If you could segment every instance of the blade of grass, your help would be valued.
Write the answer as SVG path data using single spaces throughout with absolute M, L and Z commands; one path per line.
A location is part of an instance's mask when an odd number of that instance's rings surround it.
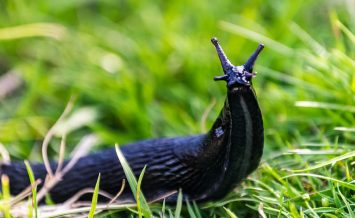
M 255 41 L 258 42 L 262 42 L 266 44 L 271 48 L 278 52 L 288 56 L 290 56 L 294 54 L 294 50 L 291 48 L 259 33 L 256 32 L 241 26 L 230 23 L 225 21 L 221 21 L 220 24 L 220 28 L 228 32 L 242 36 Z
M 121 188 L 117 194 L 112 198 L 108 204 L 109 205 L 113 203 L 115 201 L 116 201 L 119 196 L 123 193 L 125 186 L 125 181 L 127 180 L 123 179 L 122 181 Z
M 322 179 L 331 181 L 336 183 L 344 187 L 348 188 L 352 190 L 355 190 L 355 185 L 350 183 L 345 182 L 340 180 L 325 176 L 315 174 L 307 173 L 296 173 L 298 174 L 293 174 L 282 177 L 285 179 L 286 178 L 298 176 L 307 176 L 314 177 Z
M 175 218 L 179 218 L 181 213 L 182 203 L 182 198 L 183 198 L 182 194 L 182 190 L 180 188 L 177 199 L 177 203 L 175 211 Z
M 28 205 L 27 210 L 28 208 L 28 215 L 27 213 L 28 218 L 32 218 L 33 216 L 33 207 L 32 200 L 29 196 L 27 204 Z
M 53 38 L 59 40 L 63 38 L 65 36 L 66 32 L 66 28 L 63 26 L 58 24 L 50 23 L 31 23 L 33 24 L 28 24 L 11 27 L 1 28 L 0 31 L 0 40 L 11 40 L 30 37 L 48 37 Z
M 88 218 L 94 218 L 95 212 L 97 205 L 99 191 L 100 181 L 100 173 L 99 173 L 95 187 L 94 192 L 92 198 L 92 200 L 89 215 L 88 213 Z
M 87 207 L 74 208 L 63 210 L 48 211 L 44 211 L 41 215 L 41 218 L 60 217 L 66 216 L 73 217 L 74 214 L 84 213 L 88 213 L 90 211 L 91 207 L 85 206 Z M 112 204 L 108 206 L 105 204 L 99 204 L 101 205 L 97 205 L 96 208 L 98 210 L 128 210 L 134 213 L 135 214 L 137 214 L 138 213 L 130 208 L 137 206 L 134 204 Z
M 3 212 L 5 218 L 11 218 L 10 207 L 10 191 L 9 180 L 8 176 L 4 175 L 1 176 L 2 194 L 2 200 L 0 206 L 0 208 Z
M 167 210 L 169 211 L 169 218 L 174 218 L 174 216 L 171 210 L 172 209 Z
M 196 216 L 194 211 L 191 205 L 187 199 L 186 201 L 187 209 L 189 214 L 191 218 L 197 218 L 197 216 Z
M 198 218 L 202 218 L 200 211 L 200 210 L 197 205 L 195 201 L 193 201 L 193 206 L 196 212 L 196 214 Z
M 162 204 L 161 213 L 161 217 L 164 218 L 165 216 L 165 199 L 164 199 Z
M 302 172 L 309 171 L 321 168 L 322 167 L 333 164 L 339 161 L 350 158 L 355 157 L 355 151 L 352 151 L 340 156 L 333 158 L 329 160 L 315 165 L 304 169 L 292 170 L 292 172 Z
M 38 216 L 38 210 L 37 193 L 37 186 L 36 184 L 34 175 L 31 167 L 28 161 L 24 161 L 25 165 L 26 165 L 26 169 L 29 177 L 32 188 L 32 203 L 35 214 L 35 218 L 39 217 Z
M 137 185 L 136 199 L 137 201 L 137 208 L 139 215 L 140 218 L 141 218 L 143 214 L 144 213 L 141 213 L 145 211 L 142 211 L 140 198 L 141 192 L 141 185 L 143 178 L 144 173 L 146 168 L 146 165 L 145 165 L 139 177 Z
M 355 217 L 355 214 L 348 201 L 344 195 L 342 193 L 339 188 L 339 186 L 337 186 L 337 189 L 338 193 L 340 196 L 345 205 L 348 210 L 348 212 L 350 216 L 351 217 Z
M 131 169 L 128 163 L 123 154 L 119 148 L 118 144 L 116 144 L 115 147 L 116 153 L 119 160 L 121 164 L 127 179 L 129 185 L 134 195 L 137 193 L 137 181 L 134 174 Z M 142 209 L 144 214 L 146 218 L 152 217 L 152 213 L 151 212 L 147 202 L 143 194 L 143 192 L 140 196 L 139 201 L 140 199 L 140 204 L 142 205 Z M 136 201 L 138 201 L 137 198 Z
M 308 101 L 297 101 L 296 103 L 295 101 L 295 106 L 299 107 L 303 107 L 316 108 L 333 110 L 346 111 L 353 113 L 355 113 L 355 107 L 350 105 L 343 105 L 331 103 L 324 102 Z
M 263 207 L 263 203 L 260 203 L 258 208 L 259 216 L 262 218 L 267 218 L 264 212 Z
M 42 156 L 46 170 L 49 175 L 49 177 L 53 177 L 53 172 L 50 166 L 49 160 L 48 157 L 48 149 L 49 143 L 54 135 L 57 127 L 65 118 L 70 112 L 72 109 L 74 105 L 74 97 L 71 97 L 71 98 L 67 104 L 63 112 L 58 119 L 54 125 L 50 128 L 45 136 L 45 137 L 42 144 Z
M 237 218 L 237 216 L 229 209 L 225 207 L 222 208 L 226 211 L 226 213 L 232 218 Z
M 3 144 L 1 142 L 0 144 L 0 154 L 2 158 L 1 162 L 4 164 L 8 164 L 12 161 L 11 160 L 10 156 L 7 150 Z

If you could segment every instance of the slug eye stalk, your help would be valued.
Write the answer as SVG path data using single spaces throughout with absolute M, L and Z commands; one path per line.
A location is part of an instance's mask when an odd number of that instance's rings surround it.
M 228 58 L 225 54 L 217 39 L 215 37 L 210 40 L 215 47 L 223 69 L 225 75 L 213 77 L 215 81 L 223 80 L 227 82 L 227 87 L 230 89 L 237 86 L 250 86 L 252 77 L 255 75 L 252 71 L 253 71 L 253 67 L 256 60 L 258 56 L 264 47 L 264 45 L 260 43 L 258 47 L 255 51 L 244 64 L 240 66 L 236 66 L 232 65 Z

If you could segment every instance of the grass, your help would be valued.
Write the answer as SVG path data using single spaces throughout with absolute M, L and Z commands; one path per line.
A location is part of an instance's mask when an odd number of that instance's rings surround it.
M 71 96 L 77 96 L 73 102 L 73 108 L 53 135 L 48 148 L 49 157 L 62 156 L 61 137 L 65 136 L 66 142 L 65 156 L 69 157 L 69 153 L 84 136 L 94 133 L 101 141 L 98 149 L 110 147 L 117 142 L 121 144 L 147 138 L 196 134 L 209 128 L 218 114 L 225 97 L 225 86 L 212 81 L 213 76 L 220 74 L 221 70 L 214 49 L 208 40 L 213 36 L 217 36 L 234 64 L 243 63 L 259 42 L 265 43 L 265 48 L 255 67 L 258 74 L 254 82 L 265 124 L 265 151 L 259 168 L 231 193 L 222 200 L 201 204 L 181 202 L 182 207 L 160 203 L 149 204 L 148 208 L 153 216 L 212 217 L 354 217 L 355 209 L 354 183 L 355 167 L 354 107 L 355 103 L 355 54 L 353 1 L 271 1 L 247 0 L 210 3 L 201 0 L 168 2 L 132 1 L 41 1 L 31 2 L 20 0 L 0 2 L 0 141 L 15 160 L 41 160 L 41 145 L 49 129 L 57 120 Z M 98 204 L 95 211 L 109 210 L 95 215 L 105 217 L 120 217 L 139 216 L 135 207 L 111 205 L 107 207 Z M 9 216 L 8 206 L 12 203 L 5 190 L 1 196 L 0 205 L 5 217 Z M 67 209 L 60 214 L 89 213 L 90 207 L 82 209 Z M 6 178 L 1 182 L 6 188 Z
M 99 191 L 100 183 L 100 174 L 99 174 L 95 187 L 94 192 L 92 198 L 92 200 L 90 210 L 88 216 L 88 218 L 94 218 L 96 208 L 98 200 Z
M 140 218 L 144 216 L 145 217 L 152 217 L 152 215 L 150 209 L 146 200 L 143 194 L 141 193 L 140 188 L 143 177 L 145 170 L 146 167 L 144 167 L 139 177 L 138 182 L 137 181 L 134 174 L 125 158 L 123 154 L 120 150 L 118 145 L 115 145 L 115 149 L 119 160 L 121 164 L 125 174 L 128 182 L 131 189 L 134 194 L 137 205 L 138 214 Z
M 32 211 L 34 211 L 34 217 L 37 218 L 38 216 L 38 210 L 37 193 L 37 186 L 35 183 L 35 177 L 31 167 L 28 161 L 25 161 L 26 169 L 29 176 L 30 182 L 32 188 L 31 193 L 32 191 L 32 198 L 31 203 L 29 206 L 29 216 L 33 217 L 32 216 Z

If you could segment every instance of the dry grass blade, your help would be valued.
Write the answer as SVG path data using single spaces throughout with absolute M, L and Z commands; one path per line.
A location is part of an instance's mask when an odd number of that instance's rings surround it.
M 60 208 L 72 208 L 75 202 L 81 198 L 82 196 L 86 194 L 90 194 L 94 192 L 94 189 L 92 188 L 85 188 L 87 189 L 83 189 L 78 192 L 73 196 L 62 204 Z M 100 190 L 99 193 L 100 196 L 103 196 L 107 198 L 112 200 L 114 197 L 110 194 L 104 191 Z
M 8 95 L 15 91 L 16 90 L 21 86 L 22 82 L 21 78 L 15 71 L 11 71 L 5 74 L 0 77 L 0 101 Z
M 11 160 L 10 156 L 7 150 L 3 144 L 1 142 L 0 144 L 0 154 L 2 157 L 1 165 L 2 164 L 8 164 L 12 161 Z
M 258 208 L 258 212 L 261 218 L 267 218 L 267 217 L 263 210 L 263 203 L 260 203 Z
M 160 197 L 157 198 L 153 200 L 148 202 L 150 204 L 157 202 L 163 201 L 162 200 L 174 195 L 175 194 L 179 192 L 175 190 L 176 191 L 172 191 L 160 196 Z
M 37 179 L 34 183 L 34 184 L 27 187 L 27 188 L 17 195 L 12 199 L 11 200 L 10 204 L 11 206 L 15 206 L 15 205 L 23 200 L 30 195 L 32 190 L 35 187 L 33 186 L 38 186 L 42 181 L 39 179 Z
M 59 155 L 57 168 L 55 174 L 61 171 L 63 166 L 64 160 L 65 150 L 66 142 L 65 144 L 66 139 L 66 135 L 64 134 L 62 137 L 60 146 Z
M 352 127 L 347 128 L 349 127 L 336 127 L 333 129 L 337 131 L 350 132 L 355 132 L 355 127 L 351 128 Z
M 71 159 L 65 167 L 63 168 L 62 173 L 63 175 L 69 171 L 81 157 L 85 156 L 90 150 L 93 145 L 97 143 L 98 139 L 96 135 L 92 134 L 91 134 L 83 137 L 79 143 L 75 148 L 75 149 L 72 153 L 72 157 Z
M 70 209 L 66 210 L 61 210 L 49 211 L 49 210 L 41 212 L 41 218 L 65 216 L 67 215 L 70 217 L 78 217 L 74 214 L 86 213 L 90 211 L 90 207 L 88 205 L 87 207 L 83 207 Z M 101 205 L 97 205 L 96 209 L 99 210 L 120 210 L 134 207 L 137 205 L 133 204 L 113 204 L 109 206 L 108 206 L 105 204 L 99 204 Z M 50 207 L 51 210 L 54 207 Z
M 355 107 L 351 105 L 345 105 L 330 103 L 325 102 L 307 101 L 297 101 L 295 104 L 295 106 L 300 107 L 307 107 L 312 108 L 327 109 L 332 110 L 347 111 L 353 113 L 355 113 Z
M 74 98 L 72 97 L 69 101 L 60 117 L 59 118 L 56 122 L 49 130 L 44 139 L 42 146 L 42 156 L 46 170 L 49 175 L 49 177 L 52 177 L 53 176 L 53 172 L 50 166 L 50 165 L 47 152 L 48 150 L 48 146 L 50 141 L 54 135 L 57 127 L 69 113 L 72 110 L 74 102 Z
M 121 188 L 117 194 L 112 198 L 108 204 L 108 206 L 117 200 L 117 198 L 121 195 L 124 190 L 125 186 L 125 181 L 127 180 L 123 179 L 122 182 Z
M 202 132 L 207 132 L 206 121 L 208 116 L 216 104 L 216 98 L 212 98 L 211 102 L 210 103 L 205 110 L 202 115 L 201 120 L 201 127 L 200 127 Z
M 92 146 L 97 142 L 98 138 L 94 135 L 88 135 L 84 137 L 83 137 L 73 152 L 74 154 L 71 160 L 65 166 L 62 171 L 58 171 L 55 175 L 51 177 L 47 177 L 47 178 L 44 185 L 38 194 L 38 198 L 39 200 L 43 198 L 48 191 L 58 183 L 61 179 L 76 163 L 82 156 L 86 155 Z

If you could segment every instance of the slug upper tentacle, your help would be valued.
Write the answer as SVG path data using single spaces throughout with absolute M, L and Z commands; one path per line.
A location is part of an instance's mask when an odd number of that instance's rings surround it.
M 254 64 L 258 56 L 264 47 L 264 45 L 260 44 L 253 54 L 250 57 L 243 65 L 239 66 L 235 66 L 231 64 L 231 63 L 225 54 L 217 39 L 212 37 L 211 41 L 215 47 L 222 66 L 224 73 L 224 75 L 215 77 L 214 80 L 218 81 L 219 80 L 225 80 L 227 83 L 227 87 L 230 88 L 240 85 L 250 85 L 250 81 L 254 74 L 252 73 Z
M 222 110 L 208 133 L 204 134 L 183 137 L 151 139 L 130 144 L 123 147 L 122 151 L 136 176 L 140 174 L 141 170 L 146 166 L 145 172 L 142 184 L 142 190 L 149 202 L 181 189 L 185 197 L 191 200 L 204 201 L 222 198 L 227 194 L 250 173 L 257 168 L 263 151 L 264 135 L 262 115 L 251 83 L 253 66 L 257 57 L 263 48 L 262 44 L 242 66 L 234 66 L 228 59 L 216 38 L 210 39 L 215 47 L 224 72 L 223 76 L 215 77 L 215 80 L 225 80 L 227 84 L 227 96 Z M 94 187 L 99 173 L 101 174 L 100 189 L 114 195 L 117 193 L 125 176 L 122 166 L 118 160 L 114 149 L 109 149 L 80 158 L 76 164 L 50 192 L 52 199 L 56 202 L 63 202 L 82 189 Z M 10 188 L 11 194 L 16 195 L 30 185 L 25 165 L 21 162 L 14 162 L 7 165 L 0 165 L 0 174 L 7 174 L 10 179 Z M 45 166 L 41 163 L 33 163 L 31 166 L 37 179 L 44 181 L 47 173 Z M 134 201 L 133 195 L 127 186 L 120 197 L 121 201 Z M 176 200 L 177 195 L 173 195 L 167 198 L 168 203 Z M 57 163 L 52 161 L 51 169 L 56 169 Z M 92 196 L 86 196 L 88 200 Z

